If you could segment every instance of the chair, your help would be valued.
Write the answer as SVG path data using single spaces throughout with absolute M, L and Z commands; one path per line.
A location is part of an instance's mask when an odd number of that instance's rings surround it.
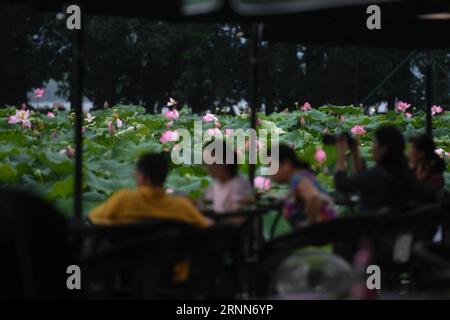
M 78 297 L 77 292 L 69 291 L 66 286 L 66 271 L 68 266 L 77 263 L 73 256 L 68 236 L 67 220 L 49 204 L 35 195 L 22 190 L 7 188 L 0 188 L 0 246 L 2 254 L 2 259 L 0 265 L 0 279 L 1 285 L 0 298 L 29 299 L 66 299 Z
M 106 227 L 96 227 L 88 231 L 84 231 L 89 249 L 84 249 L 87 253 L 82 259 L 82 265 L 86 272 L 85 282 L 88 287 L 90 298 L 131 298 L 135 299 L 202 298 L 211 298 L 232 295 L 232 288 L 230 293 L 223 293 L 221 284 L 233 284 L 229 281 L 222 281 L 224 274 L 231 271 L 233 243 L 236 227 L 228 225 L 219 225 L 205 229 L 201 229 L 174 221 L 160 220 L 149 220 L 138 224 Z M 185 269 L 176 271 L 186 274 L 177 280 L 175 269 L 180 265 Z

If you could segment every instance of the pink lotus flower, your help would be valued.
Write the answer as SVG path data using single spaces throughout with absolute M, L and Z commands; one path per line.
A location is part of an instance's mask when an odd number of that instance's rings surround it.
M 107 127 L 108 125 L 108 131 L 110 135 L 113 135 L 115 133 L 116 129 L 112 122 L 113 121 L 108 121 Z
M 21 123 L 23 127 L 31 128 L 31 123 L 29 119 L 29 115 L 30 111 L 28 110 L 16 110 L 16 114 L 9 117 L 8 123 L 11 124 Z
M 351 132 L 354 134 L 352 135 L 358 136 L 362 136 L 366 134 L 366 132 L 363 126 L 359 125 L 354 126 L 351 130 Z
M 43 97 L 45 93 L 45 90 L 40 88 L 37 88 L 34 92 L 34 98 L 35 98 L 39 99 Z
M 439 114 L 444 112 L 444 110 L 441 106 L 433 105 L 431 109 L 433 117 L 435 114 Z
M 175 109 L 171 110 L 170 110 L 165 113 L 166 118 L 170 120 L 171 121 L 177 121 L 179 118 L 179 114 L 177 110 Z
M 172 131 L 168 130 L 164 132 L 163 133 L 160 138 L 160 142 L 163 143 L 169 142 L 178 141 L 179 137 L 179 135 L 177 131 Z
M 259 191 L 257 192 L 262 192 L 269 191 L 271 187 L 271 180 L 267 178 L 262 176 L 257 176 L 259 177 L 255 177 L 254 182 L 254 187 Z
M 207 135 L 212 137 L 213 136 L 217 136 L 221 135 L 221 133 L 220 129 L 216 128 L 211 128 L 207 130 Z
M 406 115 L 406 116 L 408 119 L 412 118 L 412 114 L 407 112 Z
M 312 109 L 312 108 L 309 102 L 305 102 L 303 106 L 301 107 L 301 111 L 307 111 Z
M 47 118 L 55 118 L 55 116 L 52 112 L 48 112 L 47 114 Z
M 396 105 L 397 112 L 398 111 L 404 111 L 410 107 L 412 105 L 402 101 L 399 101 Z
M 117 118 L 116 123 L 117 128 L 121 128 L 123 125 L 123 124 L 122 120 L 118 119 Z
M 327 156 L 326 155 L 325 151 L 322 149 L 318 148 L 315 153 L 314 158 L 319 164 L 321 164 L 326 161 Z
M 218 121 L 217 117 L 216 117 L 212 114 L 205 114 L 207 115 L 203 116 L 203 121 L 207 123 L 214 122 Z

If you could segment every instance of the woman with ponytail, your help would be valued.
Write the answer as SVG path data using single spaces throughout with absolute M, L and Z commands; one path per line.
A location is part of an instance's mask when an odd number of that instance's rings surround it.
M 290 191 L 284 207 L 284 215 L 294 227 L 299 227 L 306 224 L 324 221 L 335 217 L 332 199 L 321 186 L 317 180 L 314 173 L 310 169 L 308 163 L 299 160 L 294 150 L 286 145 L 279 145 L 279 169 L 277 173 L 271 177 L 275 182 L 290 185 Z

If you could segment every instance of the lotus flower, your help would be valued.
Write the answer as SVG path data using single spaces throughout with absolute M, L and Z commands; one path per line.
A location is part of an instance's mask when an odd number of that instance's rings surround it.
M 175 109 L 171 110 L 170 110 L 165 113 L 166 118 L 170 120 L 171 121 L 177 121 L 179 118 L 179 114 L 177 110 Z
M 164 132 L 160 138 L 160 142 L 163 143 L 169 142 L 178 141 L 179 137 L 179 135 L 177 131 L 172 131 L 168 130 Z
M 168 107 L 170 107 L 177 104 L 178 103 L 175 99 L 171 98 L 169 98 L 169 102 L 167 104 Z
M 221 135 L 221 133 L 220 129 L 219 129 L 215 127 L 216 128 L 211 128 L 207 130 L 207 135 L 213 137 L 211 136 L 216 136 Z
M 35 98 L 39 99 L 43 97 L 45 93 L 45 90 L 40 88 L 39 88 L 35 90 L 34 93 L 34 98 Z
M 447 153 L 446 153 L 444 149 L 440 148 L 437 148 L 435 151 L 435 152 L 438 156 L 442 158 L 447 155 L 449 154 Z
M 55 118 L 55 116 L 52 112 L 48 112 L 47 114 L 47 118 Z
M 91 123 L 95 118 L 95 116 L 93 116 L 89 113 L 87 113 L 85 119 L 88 123 Z
M 167 188 L 166 191 L 167 194 L 171 194 L 175 191 L 171 188 Z
M 312 108 L 309 102 L 305 102 L 303 106 L 301 107 L 301 111 L 307 111 L 312 109 Z
M 444 112 L 444 110 L 441 106 L 433 105 L 431 109 L 433 117 L 435 114 L 439 114 Z
M 31 128 L 31 123 L 29 119 L 29 110 L 16 110 L 16 114 L 9 117 L 8 123 L 11 124 L 21 123 L 23 127 Z
M 254 182 L 254 187 L 260 192 L 262 192 L 269 191 L 271 187 L 271 180 L 267 178 L 262 176 L 257 176 L 259 177 L 255 177 Z
M 315 153 L 314 158 L 319 164 L 321 164 L 326 161 L 327 156 L 324 150 L 320 148 L 318 148 Z
M 212 114 L 205 114 L 207 115 L 203 116 L 203 121 L 207 123 L 213 122 L 217 122 L 218 121 L 217 117 Z
M 34 97 L 35 98 L 37 99 L 37 108 L 39 108 L 39 99 L 42 98 L 45 93 L 45 91 L 46 90 L 42 89 L 39 88 L 35 90 L 34 93 L 35 94 Z
M 121 128 L 123 125 L 123 124 L 122 120 L 118 119 L 116 119 L 116 124 L 117 128 Z
M 351 132 L 354 134 L 352 135 L 358 136 L 362 136 L 366 134 L 366 132 L 363 126 L 359 125 L 354 126 L 351 130 Z
M 116 130 L 114 125 L 113 125 L 112 121 L 108 121 L 107 127 L 108 125 L 108 131 L 110 135 L 113 135 L 114 134 Z
M 406 115 L 406 116 L 408 119 L 412 118 L 412 114 L 407 112 Z
M 409 108 L 412 105 L 402 101 L 399 101 L 396 105 L 396 109 L 399 111 L 407 111 L 405 110 Z

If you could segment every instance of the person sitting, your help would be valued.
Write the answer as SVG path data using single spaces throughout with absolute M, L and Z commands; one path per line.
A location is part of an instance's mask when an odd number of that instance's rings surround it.
M 339 154 L 334 179 L 336 190 L 340 192 L 359 192 L 359 211 L 363 213 L 373 212 L 385 207 L 401 207 L 407 203 L 413 193 L 413 186 L 415 182 L 414 176 L 409 168 L 407 160 L 404 153 L 405 147 L 405 142 L 401 132 L 395 126 L 384 126 L 376 129 L 372 152 L 375 165 L 371 168 L 364 170 L 360 156 L 358 144 L 354 143 L 350 149 L 347 139 L 342 137 L 338 139 L 337 144 Z M 353 171 L 351 176 L 347 175 L 346 153 L 349 148 L 352 155 Z
M 211 225 L 211 221 L 202 215 L 188 198 L 171 196 L 166 193 L 163 187 L 168 171 L 168 162 L 162 154 L 147 154 L 140 158 L 136 167 L 136 175 L 137 190 L 122 190 L 117 192 L 105 202 L 91 212 L 89 216 L 90 220 L 95 224 L 118 224 L 138 222 L 149 218 L 174 220 L 183 222 L 200 227 L 207 227 Z
M 283 214 L 294 227 L 300 227 L 306 224 L 320 222 L 334 218 L 335 214 L 333 200 L 327 193 L 317 180 L 314 173 L 310 169 L 308 164 L 298 159 L 294 150 L 286 145 L 279 145 L 279 168 L 276 174 L 270 178 L 278 183 L 287 184 L 290 186 L 290 191 L 285 203 L 283 210 Z
M 412 137 L 410 140 L 411 146 L 408 153 L 410 165 L 418 181 L 422 182 L 437 190 L 443 189 L 445 180 L 443 175 L 446 165 L 445 161 L 438 156 L 435 152 L 436 146 L 432 138 L 425 134 L 421 134 Z
M 217 213 L 232 212 L 240 209 L 247 204 L 253 201 L 254 197 L 254 191 L 248 179 L 241 177 L 238 173 L 237 153 L 223 140 L 222 151 L 222 156 L 218 157 L 216 157 L 214 163 L 205 165 L 209 175 L 215 179 L 215 182 L 207 188 L 202 199 L 206 202 L 211 202 L 213 211 Z M 232 155 L 231 159 L 227 164 L 227 153 Z M 217 152 L 213 154 L 214 158 L 216 154 L 219 156 Z

